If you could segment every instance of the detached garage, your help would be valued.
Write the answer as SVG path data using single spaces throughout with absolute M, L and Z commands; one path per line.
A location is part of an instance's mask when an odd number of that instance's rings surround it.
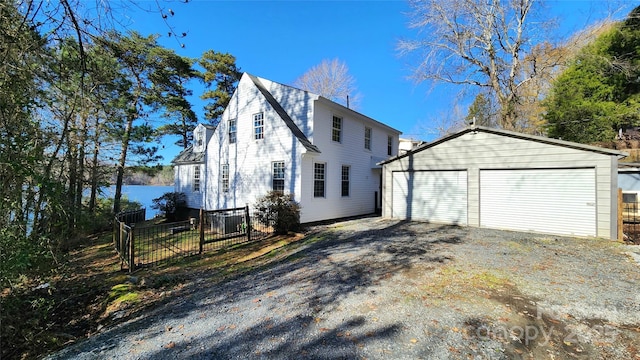
M 383 162 L 383 217 L 483 227 L 564 235 L 603 237 L 613 239 L 617 238 L 617 162 L 625 153 L 612 150 L 553 139 L 482 127 L 472 127 L 422 146 L 410 152 Z

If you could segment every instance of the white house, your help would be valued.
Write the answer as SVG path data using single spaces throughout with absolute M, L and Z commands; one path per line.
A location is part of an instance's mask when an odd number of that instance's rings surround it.
M 255 204 L 256 200 L 272 189 L 292 194 L 301 207 L 301 221 L 304 223 L 373 213 L 381 208 L 381 166 L 376 163 L 397 155 L 400 131 L 318 95 L 245 73 L 222 116 L 221 122 L 216 128 L 200 124 L 194 129 L 194 145 L 180 153 L 174 160 L 175 170 L 175 192 L 186 192 L 189 208 L 207 210 L 232 208 Z
M 401 155 L 416 148 L 425 142 L 422 141 L 413 139 L 405 138 L 399 138 L 399 154 Z

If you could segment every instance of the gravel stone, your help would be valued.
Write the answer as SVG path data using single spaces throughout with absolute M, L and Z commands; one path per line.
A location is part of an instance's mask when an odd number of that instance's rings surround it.
M 309 237 L 317 238 L 279 262 L 222 283 L 195 281 L 172 293 L 173 300 L 139 317 L 113 327 L 53 355 L 48 359 L 279 359 L 302 358 L 329 359 L 480 359 L 567 358 L 638 359 L 640 346 L 640 266 L 628 253 L 633 250 L 619 243 L 601 239 L 574 238 L 413 222 L 392 221 L 373 217 L 316 226 L 310 229 Z

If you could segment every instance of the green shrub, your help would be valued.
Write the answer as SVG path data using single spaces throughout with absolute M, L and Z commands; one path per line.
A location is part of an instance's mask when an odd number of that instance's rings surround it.
M 111 229 L 114 220 L 113 207 L 113 198 L 108 198 L 98 197 L 96 203 L 96 207 L 93 213 L 89 213 L 88 211 L 84 211 L 80 220 L 80 226 L 83 232 L 90 234 Z M 142 204 L 134 201 L 129 201 L 127 197 L 123 196 L 121 200 L 121 210 L 124 211 L 137 210 L 142 208 Z
M 0 289 L 11 286 L 20 276 L 33 273 L 45 272 L 47 268 L 53 266 L 53 257 L 50 251 L 47 238 L 35 236 L 28 237 L 11 228 L 0 229 Z
M 176 221 L 185 215 L 185 211 L 187 203 L 186 198 L 186 194 L 182 192 L 169 192 L 162 195 L 161 197 L 153 199 L 153 204 L 151 208 L 159 210 L 164 216 L 168 221 Z
M 274 191 L 271 191 L 264 196 L 258 199 L 256 206 L 256 216 L 261 223 L 267 225 L 272 225 L 277 234 L 285 234 L 291 231 L 298 231 L 300 224 L 300 205 L 294 201 L 292 195 Z

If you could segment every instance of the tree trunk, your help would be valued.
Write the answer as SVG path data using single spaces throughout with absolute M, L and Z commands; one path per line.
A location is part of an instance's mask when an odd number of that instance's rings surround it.
M 118 214 L 121 209 L 121 200 L 123 180 L 127 157 L 129 143 L 131 134 L 133 127 L 133 123 L 135 116 L 132 114 L 128 114 L 127 121 L 122 141 L 122 145 L 120 157 L 117 166 L 115 195 L 114 196 L 114 204 L 113 211 L 114 215 Z M 135 110 L 137 107 L 137 100 L 133 106 Z
M 100 146 L 97 135 L 94 140 L 94 144 L 93 157 L 91 163 L 91 173 L 90 178 L 91 186 L 90 197 L 89 201 L 88 210 L 91 215 L 95 213 L 97 197 L 98 185 L 98 158 Z
M 87 141 L 87 134 L 88 130 L 87 119 L 87 115 L 86 111 L 83 111 L 81 117 L 81 132 L 79 141 L 78 158 L 78 178 L 76 186 L 76 196 L 75 200 L 76 216 L 75 222 L 79 220 L 82 213 L 82 204 L 83 192 L 85 181 L 85 158 L 86 154 L 85 149 Z

